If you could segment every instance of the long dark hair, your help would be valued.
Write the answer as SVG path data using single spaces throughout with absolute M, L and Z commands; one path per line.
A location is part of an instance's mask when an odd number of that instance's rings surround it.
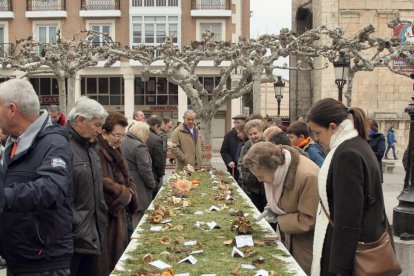
M 367 139 L 367 131 L 365 125 L 365 114 L 363 110 L 359 108 L 355 107 L 351 108 L 347 108 L 344 104 L 334 99 L 330 98 L 326 98 L 317 102 L 313 105 L 309 111 L 308 116 L 308 121 L 311 121 L 325 128 L 329 128 L 329 123 L 334 123 L 337 125 L 341 124 L 345 119 L 347 119 L 349 114 L 352 114 L 355 129 L 357 130 L 360 137 Z

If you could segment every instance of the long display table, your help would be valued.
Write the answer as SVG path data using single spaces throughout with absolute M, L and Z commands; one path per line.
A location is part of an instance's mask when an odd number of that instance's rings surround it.
M 257 222 L 255 218 L 260 214 L 253 204 L 229 174 L 215 171 L 211 172 L 203 171 L 190 172 L 186 170 L 180 174 L 172 174 L 166 182 L 154 200 L 132 235 L 132 239 L 111 275 L 181 275 L 306 275 L 280 241 L 271 226 L 264 220 Z

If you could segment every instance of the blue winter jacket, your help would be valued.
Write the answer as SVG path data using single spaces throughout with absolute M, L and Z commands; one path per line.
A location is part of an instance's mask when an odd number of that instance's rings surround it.
M 5 175 L 4 184 L 5 205 L 3 212 L 0 216 L 0 255 L 6 259 L 8 270 L 15 274 L 38 273 L 69 268 L 73 250 L 72 225 L 72 153 L 69 146 L 69 142 L 62 127 L 52 123 L 47 111 L 43 111 L 39 118 L 17 139 L 19 143 L 15 156 L 10 160 L 10 155 L 13 144 L 13 138 L 9 137 L 6 146 L 4 160 Z
M 389 129 L 387 132 L 387 142 L 388 144 L 392 144 L 396 142 L 394 132 L 392 129 Z
M 315 143 L 310 143 L 302 149 L 309 155 L 309 157 L 314 163 L 320 167 L 321 167 L 324 161 L 325 155 L 325 154 L 320 146 L 321 145 L 319 145 Z

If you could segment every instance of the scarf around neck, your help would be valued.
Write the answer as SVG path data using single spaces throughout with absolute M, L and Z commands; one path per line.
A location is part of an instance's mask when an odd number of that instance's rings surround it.
M 287 149 L 282 149 L 285 157 L 285 161 L 283 165 L 278 166 L 274 173 L 274 178 L 273 183 L 268 183 L 264 182 L 266 197 L 269 206 L 272 211 L 279 215 L 283 215 L 287 213 L 280 208 L 279 209 L 278 204 L 283 191 L 284 184 L 289 167 L 291 163 L 291 154 Z
M 358 136 L 358 132 L 354 127 L 353 121 L 349 119 L 345 119 L 338 127 L 336 132 L 332 136 L 330 142 L 330 150 L 326 157 L 324 162 L 319 172 L 318 179 L 318 186 L 320 201 L 318 206 L 315 229 L 313 248 L 313 257 L 311 275 L 316 276 L 320 276 L 320 265 L 324 241 L 329 222 L 328 218 L 322 209 L 322 203 L 330 217 L 329 207 L 326 189 L 327 183 L 327 179 L 329 170 L 333 155 L 340 144 L 347 140 L 351 139 Z

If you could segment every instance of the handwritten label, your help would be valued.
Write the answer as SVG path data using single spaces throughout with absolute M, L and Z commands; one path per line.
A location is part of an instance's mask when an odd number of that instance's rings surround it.
M 156 267 L 160 269 L 164 269 L 169 268 L 172 266 L 160 260 L 155 260 L 157 261 L 150 262 L 149 264 Z
M 236 241 L 236 246 L 239 248 L 247 246 L 254 246 L 254 243 L 251 235 L 240 235 L 235 237 Z

